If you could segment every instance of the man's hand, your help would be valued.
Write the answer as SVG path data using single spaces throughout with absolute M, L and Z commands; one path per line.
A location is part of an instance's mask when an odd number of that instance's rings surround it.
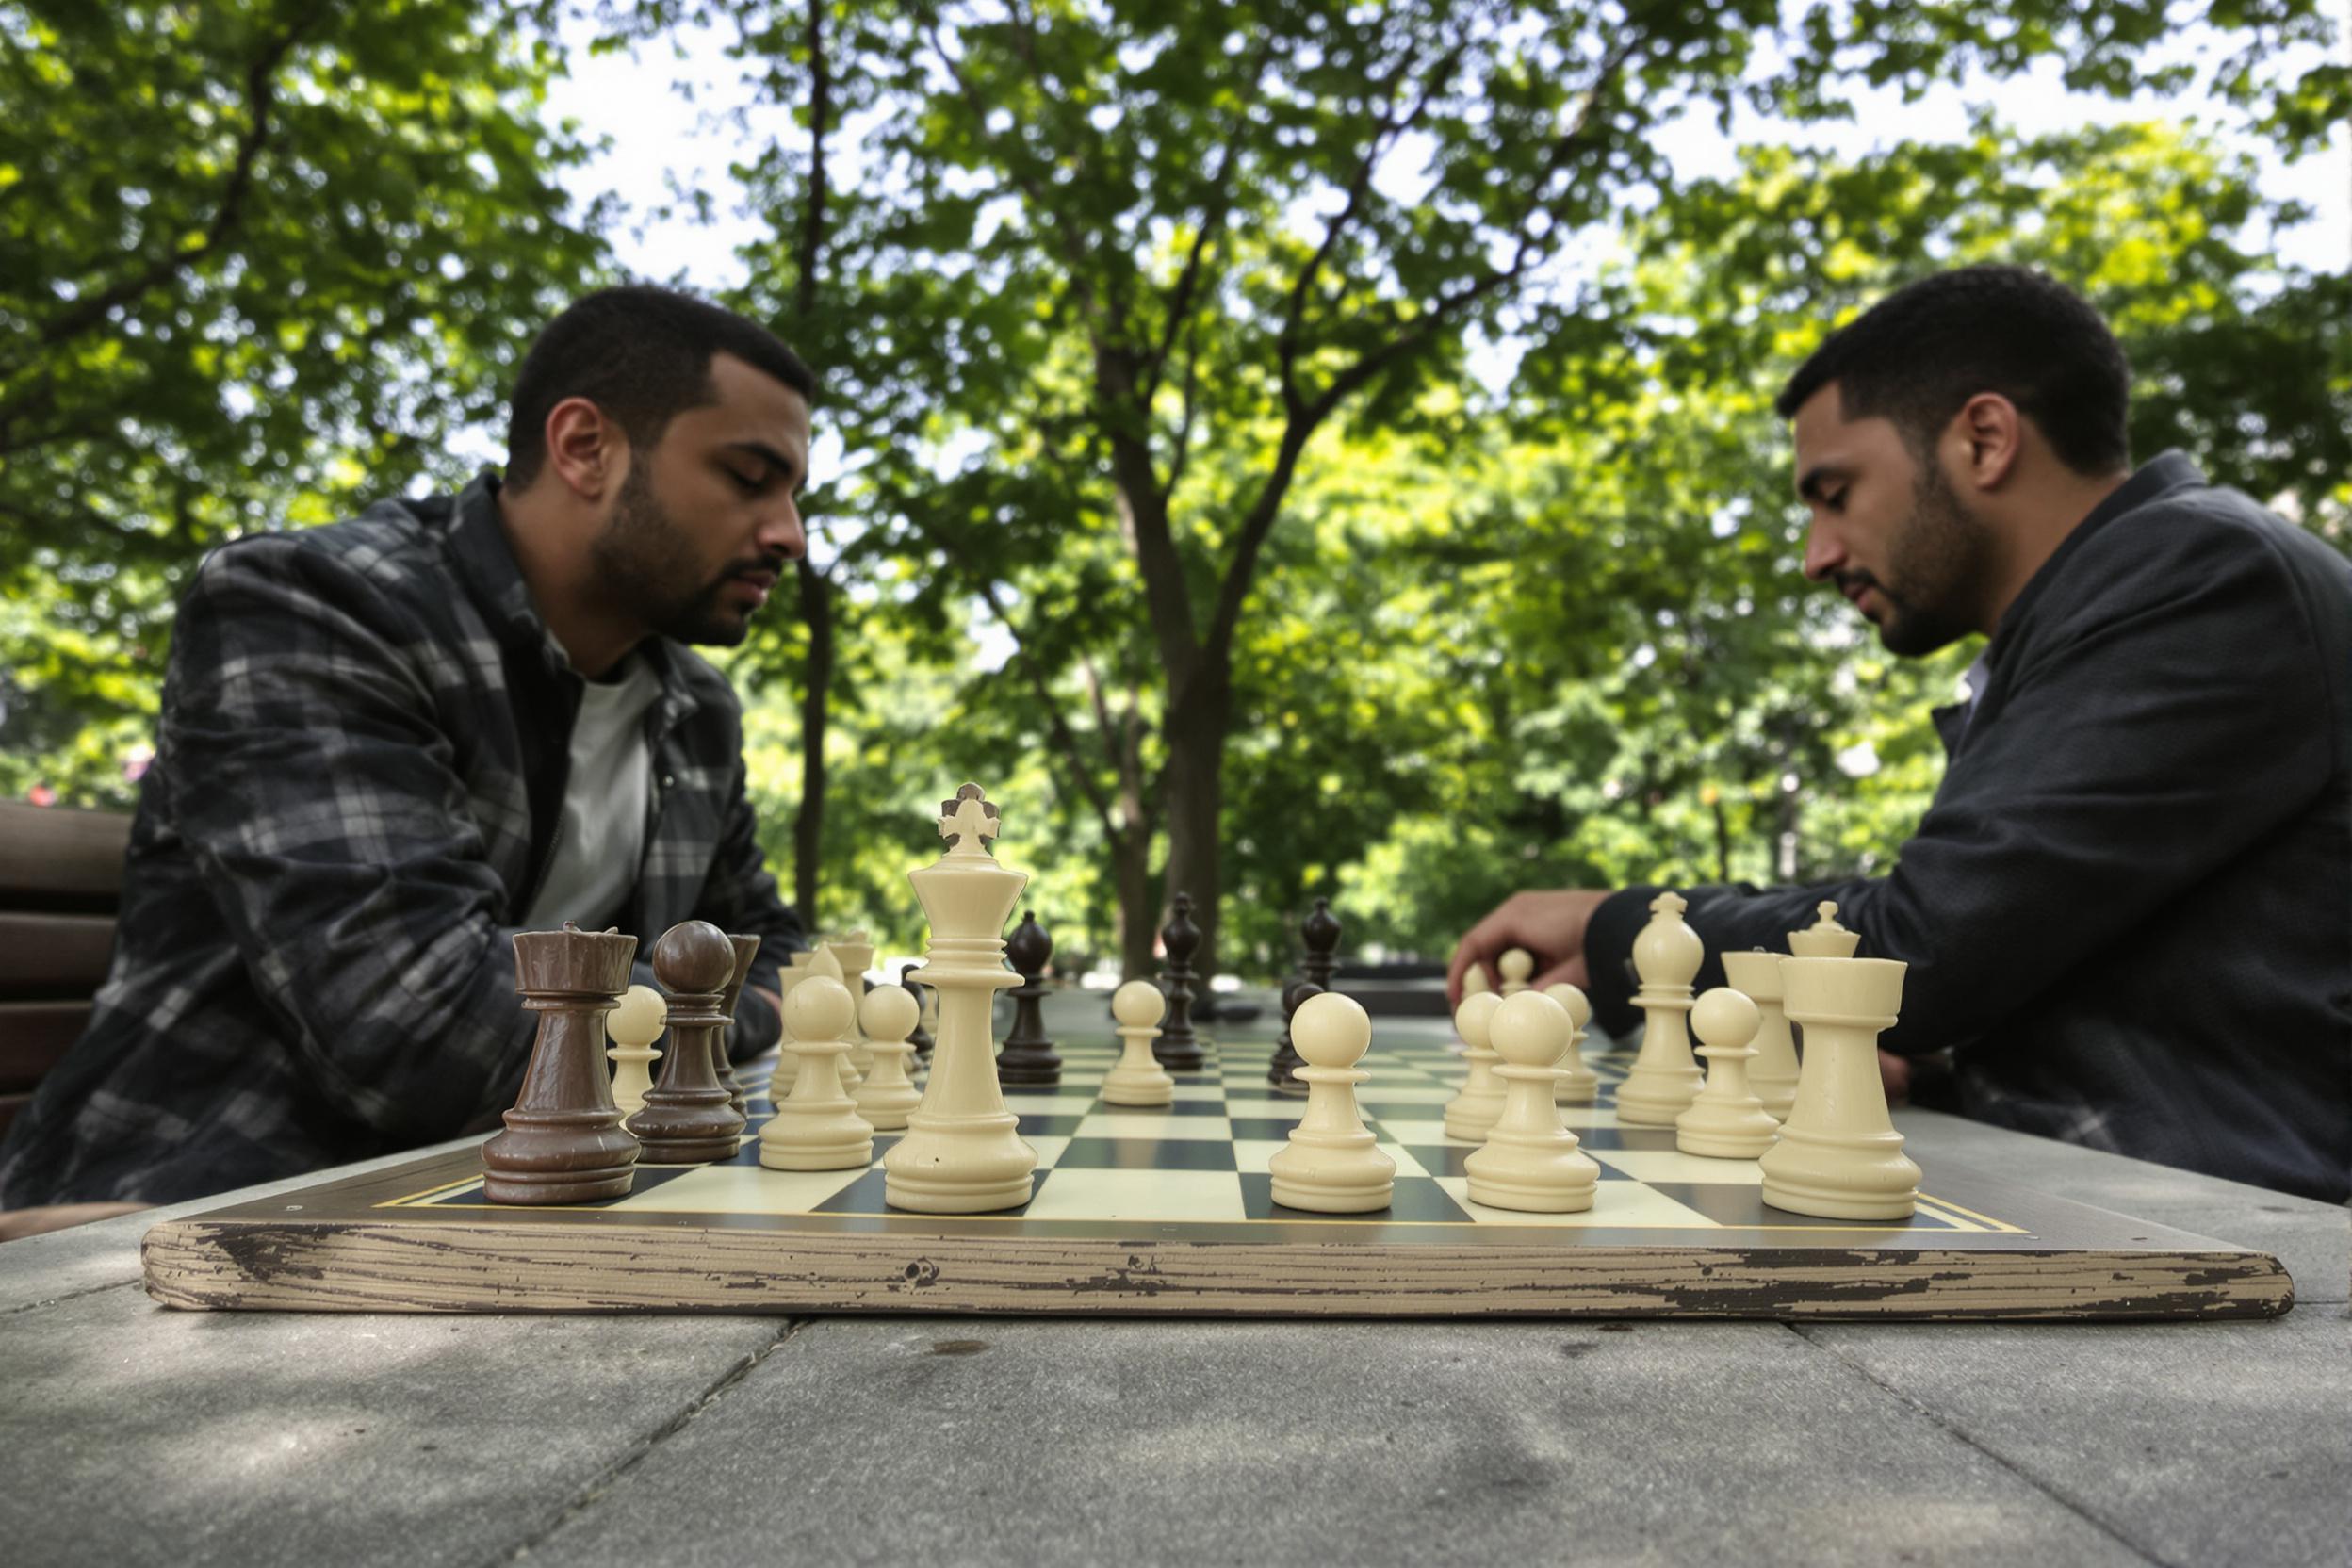
M 782 1014 L 783 999 L 778 992 L 757 985 L 746 988 L 765 1001 L 776 1013 L 778 1020 L 778 1037 L 770 1048 L 780 1046 L 787 1032 L 782 1025 Z
M 1535 957 L 1536 969 L 1531 984 L 1538 988 L 1560 981 L 1589 989 L 1589 972 L 1583 945 L 1592 912 L 1609 894 L 1606 890 L 1567 890 L 1517 892 L 1478 923 L 1458 943 L 1446 979 L 1449 1005 L 1460 1004 L 1463 977 L 1474 963 L 1483 967 L 1491 983 L 1499 979 L 1495 959 L 1510 948 L 1524 948 Z
M 1912 1076 L 1911 1063 L 1905 1058 L 1882 1050 L 1878 1051 L 1878 1064 L 1886 1097 L 1890 1105 L 1903 1103 L 1907 1101 Z

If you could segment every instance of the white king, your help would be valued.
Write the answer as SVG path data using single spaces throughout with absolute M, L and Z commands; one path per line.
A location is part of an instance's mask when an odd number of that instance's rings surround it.
M 1017 1134 L 1018 1119 L 1005 1107 L 997 1073 L 992 1025 L 992 992 L 1021 982 L 1004 964 L 1004 927 L 1028 878 L 997 863 L 986 845 L 999 829 L 999 812 L 978 785 L 967 783 L 942 806 L 939 828 L 949 846 L 938 862 L 909 874 L 931 928 L 924 965 L 913 974 L 939 993 L 939 1021 L 931 1072 L 920 1105 L 909 1115 L 906 1134 L 884 1156 L 887 1203 L 923 1214 L 980 1213 L 1021 1206 L 1030 1200 L 1037 1154 Z

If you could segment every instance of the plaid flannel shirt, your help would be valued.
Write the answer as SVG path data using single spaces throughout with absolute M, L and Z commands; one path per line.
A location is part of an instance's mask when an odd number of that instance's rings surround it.
M 582 683 L 535 612 L 503 531 L 489 474 L 452 498 L 381 502 L 351 522 L 238 540 L 206 558 L 178 612 L 153 763 L 142 779 L 112 965 L 90 1025 L 0 1145 L 0 1206 L 101 1200 L 171 1201 L 435 1141 L 493 1124 L 515 1095 L 537 1021 L 518 1005 L 511 939 L 552 858 Z M 751 984 L 769 988 L 802 930 L 764 867 L 745 791 L 738 706 L 725 677 L 681 645 L 656 638 L 642 645 L 662 686 L 645 722 L 654 787 L 639 878 L 620 927 L 640 937 L 638 980 L 650 982 L 650 942 L 689 917 L 764 939 Z M 747 989 L 737 1010 L 736 1050 L 752 1054 L 777 1037 L 775 1011 Z
M 1881 1043 L 1905 1056 L 1951 1051 L 1959 1110 L 1982 1120 L 2331 1201 L 2345 1200 L 2352 1181 L 2352 563 L 2230 490 L 2212 486 L 2182 454 L 2154 458 L 2089 515 L 2027 585 L 1989 643 L 1972 713 L 1948 707 L 1935 715 L 1951 760 L 1934 802 L 1889 875 L 1792 889 L 1718 885 L 1690 890 L 1686 918 L 1710 949 L 1700 985 L 1722 984 L 1720 950 L 1787 949 L 1787 933 L 1812 923 L 1815 901 L 1835 898 L 1863 954 L 1908 962 L 1901 1019 Z M 1656 888 L 1617 892 L 1596 909 L 1586 939 L 1596 1015 L 1612 1031 L 1631 1025 L 1629 954 Z

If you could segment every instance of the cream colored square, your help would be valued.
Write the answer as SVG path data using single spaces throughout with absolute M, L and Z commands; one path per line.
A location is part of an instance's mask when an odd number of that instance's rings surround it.
M 1464 1148 L 1475 1147 L 1466 1141 L 1447 1138 L 1442 1119 L 1423 1120 L 1379 1117 L 1378 1132 L 1386 1138 L 1399 1142 L 1431 1146 L 1452 1143 Z
M 709 1166 L 606 1205 L 612 1210 L 714 1214 L 805 1213 L 833 1197 L 857 1181 L 869 1168 L 863 1165 L 839 1171 L 792 1172 L 731 1164 Z
M 1025 1219 L 1051 1219 L 1231 1223 L 1245 1221 L 1247 1216 L 1238 1173 L 1218 1171 L 1071 1169 L 1047 1180 L 1023 1213 Z
M 1680 1229 L 1722 1229 L 1715 1220 L 1637 1182 L 1602 1181 L 1598 1184 L 1594 1204 L 1591 1210 L 1562 1214 L 1538 1214 L 1494 1209 L 1469 1201 L 1467 1177 L 1438 1177 L 1439 1185 L 1461 1203 L 1479 1223 L 1571 1228 Z
M 1019 1094 L 1007 1093 L 1004 1097 L 1005 1106 L 1018 1115 L 1035 1117 L 1070 1114 L 1071 1101 L 1067 1097 L 1051 1094 Z
M 1225 1117 L 1162 1114 L 1142 1108 L 1134 1112 L 1098 1112 L 1085 1117 L 1073 1135 L 1080 1138 L 1152 1138 L 1224 1142 L 1232 1137 L 1230 1123 Z
M 1062 1135 L 1043 1136 L 1023 1133 L 1017 1135 L 1037 1154 L 1037 1164 L 1035 1168 L 1041 1171 L 1051 1168 L 1067 1147 L 1070 1138 Z M 877 1154 L 872 1168 L 884 1169 L 888 1154 L 886 1151 Z
M 1270 1096 L 1238 1097 L 1229 1095 L 1225 1097 L 1226 1114 L 1230 1119 L 1295 1121 L 1302 1114 L 1306 1102 L 1303 1097 L 1284 1098 Z
M 1436 1087 L 1406 1086 L 1388 1086 L 1368 1085 L 1359 1087 L 1359 1101 L 1374 1101 L 1419 1106 L 1443 1106 L 1453 1098 L 1457 1090 L 1441 1086 Z
M 1613 1109 L 1590 1104 L 1578 1105 L 1561 1104 L 1557 1106 L 1562 1124 L 1573 1130 L 1619 1126 Z
M 1224 1092 L 1217 1085 L 1178 1083 L 1171 1093 L 1174 1101 L 1200 1102 L 1218 1102 L 1224 1098 Z
M 1595 1160 L 1639 1181 L 1734 1185 L 1760 1185 L 1762 1178 L 1757 1160 L 1721 1159 L 1689 1154 L 1676 1150 L 1587 1150 Z
M 1275 1152 L 1287 1146 L 1287 1140 L 1235 1139 L 1233 1144 L 1237 1169 L 1243 1173 L 1270 1174 L 1269 1160 Z M 1378 1141 L 1376 1146 L 1396 1163 L 1397 1177 L 1426 1177 L 1430 1173 L 1401 1146 L 1386 1141 Z
M 1236 1138 L 1233 1146 L 1238 1172 L 1262 1175 L 1269 1172 L 1268 1161 L 1274 1153 L 1286 1146 L 1287 1140 L 1244 1139 Z

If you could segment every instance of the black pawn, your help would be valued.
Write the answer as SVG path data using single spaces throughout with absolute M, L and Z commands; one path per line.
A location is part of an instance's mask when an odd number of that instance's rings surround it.
M 738 956 L 727 935 L 708 923 L 691 920 L 670 928 L 656 944 L 652 955 L 656 978 L 669 998 L 667 1020 L 671 1043 L 656 1084 L 645 1093 L 645 1105 L 623 1125 L 641 1143 L 643 1163 L 682 1165 L 728 1160 L 737 1152 L 746 1118 L 732 1108 L 729 1092 L 720 1083 L 714 1067 L 720 1032 L 733 1021 L 719 1006 Z
M 1313 911 L 1302 924 L 1301 932 L 1305 952 L 1300 971 L 1306 980 L 1325 990 L 1331 989 L 1336 966 L 1335 953 L 1342 935 L 1342 924 L 1330 911 L 1328 898 L 1316 898 Z
M 1266 1075 L 1276 1094 L 1306 1096 L 1309 1086 L 1294 1076 L 1293 1070 L 1304 1064 L 1295 1048 L 1291 1029 L 1291 1021 L 1299 1006 L 1308 999 L 1323 993 L 1323 988 L 1308 980 L 1298 979 L 1291 982 L 1285 988 L 1281 999 L 1284 1020 Z
M 1196 976 L 1191 965 L 1204 935 L 1190 919 L 1192 903 L 1188 892 L 1174 894 L 1172 917 L 1160 934 L 1168 956 L 1163 984 L 1169 1003 L 1160 1036 L 1152 1044 L 1155 1059 L 1170 1070 L 1197 1070 L 1205 1064 L 1205 1054 L 1200 1044 L 1191 1019 Z
M 907 1041 L 915 1046 L 920 1057 L 927 1059 L 934 1049 L 934 1040 L 920 1021 L 924 994 L 921 985 L 913 979 L 915 966 L 909 965 L 903 972 L 899 984 L 914 997 L 918 1006 L 918 1021 Z
M 1052 956 L 1053 944 L 1049 933 L 1037 922 L 1034 911 L 1028 911 L 1005 945 L 1005 956 L 1024 982 L 1010 992 L 1016 1005 L 1013 1022 L 998 1059 L 999 1079 L 1007 1086 L 1058 1086 L 1062 1062 L 1045 1033 L 1040 1007 L 1046 989 L 1040 976 Z

